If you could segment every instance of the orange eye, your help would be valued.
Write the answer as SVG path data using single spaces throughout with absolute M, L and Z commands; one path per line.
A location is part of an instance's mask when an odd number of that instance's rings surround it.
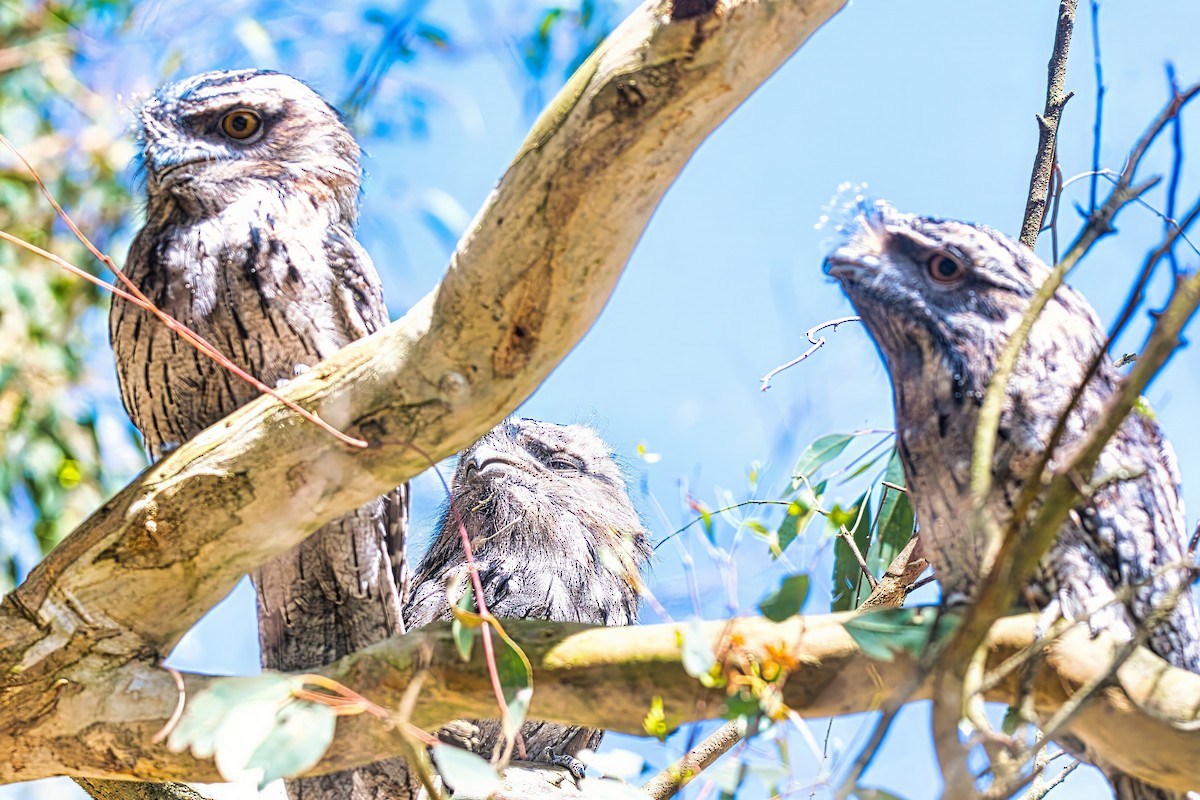
M 943 285 L 951 285 L 959 282 L 966 276 L 966 270 L 962 263 L 955 258 L 944 252 L 933 253 L 926 265 L 932 280 L 936 283 Z
M 228 137 L 235 140 L 243 141 L 252 137 L 260 130 L 262 122 L 260 116 L 257 112 L 247 109 L 236 109 L 225 114 L 220 123 L 221 131 Z

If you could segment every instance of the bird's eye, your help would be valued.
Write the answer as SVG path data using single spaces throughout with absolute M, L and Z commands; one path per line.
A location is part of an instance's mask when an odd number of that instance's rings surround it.
M 566 473 L 575 472 L 582 472 L 584 468 L 583 462 L 577 457 L 564 453 L 554 453 L 547 459 L 546 463 L 549 468 L 556 472 Z
M 238 141 L 244 141 L 254 136 L 260 130 L 262 123 L 261 117 L 257 112 L 247 109 L 236 109 L 225 114 L 220 123 L 221 130 L 225 136 Z
M 956 258 L 944 252 L 936 252 L 929 258 L 926 264 L 931 279 L 936 283 L 943 285 L 951 285 L 959 282 L 966 276 L 966 270 L 963 264 Z

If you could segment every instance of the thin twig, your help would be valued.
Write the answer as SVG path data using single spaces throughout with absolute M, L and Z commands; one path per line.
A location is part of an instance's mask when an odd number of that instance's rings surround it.
M 1052 243 L 1052 264 L 1057 265 L 1059 258 L 1058 219 L 1063 189 L 1063 174 L 1060 166 L 1056 160 L 1054 165 L 1052 194 L 1053 198 L 1049 225 Z
M 1089 190 L 1088 216 L 1093 215 L 1096 209 L 1097 181 L 1099 176 L 1102 134 L 1103 104 L 1106 91 L 1103 81 L 1103 77 L 1099 30 L 1099 22 L 1100 0 L 1091 0 L 1090 6 L 1091 10 L 1092 40 L 1095 82 L 1096 88 L 1095 111 L 1093 129 L 1092 173 Z
M 692 527 L 708 518 L 750 505 L 775 505 L 790 506 L 792 501 L 782 500 L 746 500 L 710 512 L 706 515 L 698 516 L 683 526 L 665 537 L 654 545 L 654 551 L 673 538 L 685 532 Z
M 170 674 L 175 682 L 178 694 L 176 706 L 172 713 L 164 725 L 151 739 L 152 744 L 159 744 L 165 740 L 174 728 L 182 716 L 184 710 L 186 697 L 186 688 L 181 674 L 177 670 L 167 665 L 159 665 Z
M 491 634 L 491 626 L 500 629 L 500 623 L 489 611 L 468 534 L 459 508 L 449 484 L 429 456 L 412 444 L 407 445 L 426 457 L 447 495 L 449 512 L 458 528 L 478 612 L 485 622 L 481 629 L 485 658 L 493 691 L 500 709 L 506 741 L 515 739 L 522 760 L 527 756 L 519 730 L 512 719 L 499 677 Z
M 1046 796 L 1049 792 L 1061 784 L 1080 766 L 1081 762 L 1076 760 L 1065 767 L 1051 780 L 1036 788 L 1032 788 L 1019 800 L 1040 800 Z M 1055 759 L 1061 754 L 1056 754 Z
M 1168 180 L 1164 226 L 1164 237 L 1170 234 L 1175 212 L 1183 159 L 1182 124 L 1180 115 L 1176 113 L 1171 124 L 1173 156 L 1171 172 Z M 1168 62 L 1166 69 L 1169 89 L 1173 98 L 1178 97 L 1179 89 L 1174 66 Z M 1173 246 L 1166 255 L 1174 275 L 1180 275 L 1180 270 Z
M 826 337 L 822 336 L 814 341 L 814 334 L 826 328 L 831 328 L 834 333 L 840 325 L 850 322 L 860 322 L 861 318 L 857 316 L 850 316 L 827 321 L 811 328 L 806 333 L 806 337 L 812 346 L 798 357 L 784 364 L 773 369 L 761 378 L 760 392 L 770 389 L 770 380 L 776 375 L 802 362 L 826 344 Z
M 1078 0 L 1061 0 L 1053 48 L 1048 67 L 1049 74 L 1044 112 L 1037 117 L 1039 128 L 1039 141 L 1033 166 L 1024 218 L 1021 226 L 1020 241 L 1032 249 L 1045 218 L 1057 143 L 1057 134 L 1063 108 L 1073 94 L 1065 92 L 1067 59 Z
M 854 539 L 854 534 L 858 529 L 861 523 L 863 515 L 870 504 L 870 494 L 864 497 L 854 524 L 853 528 L 847 529 L 844 525 L 840 525 L 838 535 L 849 548 L 860 567 L 861 577 L 865 577 L 873 591 L 879 583 L 868 566 L 863 555 Z M 861 580 L 856 586 L 856 591 L 861 584 Z

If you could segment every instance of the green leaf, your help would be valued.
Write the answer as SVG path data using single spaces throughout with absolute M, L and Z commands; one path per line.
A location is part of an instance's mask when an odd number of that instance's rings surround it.
M 760 612 L 767 618 L 775 622 L 780 622 L 798 613 L 807 597 L 809 589 L 809 579 L 807 575 L 793 575 L 784 578 L 778 589 L 762 601 L 759 605 Z
M 832 579 L 833 583 L 831 608 L 833 612 L 853 610 L 870 594 L 870 586 L 853 551 L 843 538 L 839 537 L 835 544 L 835 556 Z M 849 508 L 844 510 L 837 506 L 830 512 L 830 523 L 850 531 L 853 540 L 861 553 L 867 553 L 870 540 L 870 502 L 869 493 L 865 493 Z
M 469 661 L 477 630 L 482 623 L 482 619 L 478 617 L 474 594 L 472 587 L 468 586 L 452 610 L 452 636 L 458 651 L 464 661 Z M 453 587 L 449 587 L 449 591 L 453 591 Z
M 298 700 L 285 706 L 276 715 L 276 725 L 260 743 L 246 763 L 246 769 L 262 769 L 259 781 L 260 791 L 273 780 L 300 774 L 315 765 L 325 752 L 334 735 L 336 715 L 331 706 Z
M 683 666 L 688 675 L 701 680 L 708 678 L 717 662 L 709 638 L 703 630 L 700 619 L 691 619 L 680 634 L 681 660 Z
M 959 616 L 930 607 L 879 609 L 853 617 L 845 623 L 845 628 L 866 655 L 877 660 L 891 662 L 897 653 L 903 653 L 915 658 L 920 657 L 928 644 L 938 641 L 950 633 L 959 621 Z
M 759 699 L 749 687 L 741 686 L 726 698 L 724 711 L 722 716 L 728 720 L 736 720 L 744 730 L 741 737 L 746 739 L 748 735 L 745 731 L 756 729 L 761 715 L 761 705 Z
M 501 780 L 494 767 L 482 758 L 469 751 L 447 744 L 441 744 L 431 748 L 431 755 L 440 775 L 456 796 L 460 795 L 475 798 L 486 798 L 501 788 Z
M 1020 708 L 1016 705 L 1009 705 L 1002 722 L 1002 732 L 1006 735 L 1013 736 L 1025 721 L 1021 713 Z
M 277 778 L 298 774 L 315 764 L 324 753 L 333 737 L 336 715 L 330 706 L 294 699 L 294 692 L 303 685 L 298 679 L 275 673 L 265 673 L 261 676 L 220 680 L 191 698 L 178 725 L 172 731 L 166 744 L 174 753 L 189 749 L 198 758 L 213 757 L 220 773 L 227 781 L 256 777 L 261 786 Z
M 829 434 L 819 438 L 809 445 L 802 453 L 793 470 L 793 489 L 798 488 L 803 484 L 801 477 L 810 481 L 819 469 L 842 453 L 855 436 L 854 434 Z
M 294 682 L 290 677 L 276 673 L 265 673 L 260 676 L 224 679 L 215 682 L 189 699 L 180 720 L 168 737 L 167 747 L 175 753 L 190 749 L 197 758 L 208 758 L 222 750 L 231 756 L 235 750 L 244 749 L 243 765 L 272 727 L 277 710 L 291 700 Z M 256 731 L 261 732 L 251 743 L 246 737 Z
M 748 519 L 742 524 L 746 527 L 758 534 L 765 537 L 771 537 L 771 533 L 761 521 L 756 519 Z
M 887 450 L 885 452 L 878 454 L 856 468 L 844 477 L 840 482 L 842 484 L 848 483 L 866 472 L 877 463 L 882 458 L 887 454 Z
M 875 576 L 881 575 L 910 540 L 914 530 L 914 514 L 908 494 L 881 486 L 882 496 L 878 514 L 877 533 L 872 542 L 867 562 Z M 897 451 L 893 451 L 884 478 L 888 482 L 898 486 L 904 486 L 904 475 Z
M 776 547 L 773 551 L 773 557 L 778 558 L 806 527 L 816 515 L 820 500 L 826 486 L 826 481 L 822 481 L 811 488 L 804 486 L 788 508 L 784 518 L 776 534 Z
M 507 736 L 515 736 L 526 716 L 533 691 L 532 667 L 526 655 L 498 624 L 492 624 L 492 628 L 497 634 L 500 640 L 494 650 L 497 670 L 504 697 L 514 729 L 504 731 Z

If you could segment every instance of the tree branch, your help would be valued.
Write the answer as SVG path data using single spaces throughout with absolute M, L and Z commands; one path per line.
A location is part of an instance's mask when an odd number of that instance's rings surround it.
M 532 718 L 641 734 L 645 712 L 660 697 L 669 727 L 721 714 L 726 696 L 721 688 L 706 689 L 684 672 L 680 643 L 684 626 L 672 624 L 617 629 L 535 621 L 510 621 L 505 626 L 531 658 L 536 689 L 529 713 Z M 215 780 L 214 765 L 148 743 L 174 708 L 177 696 L 174 680 L 163 670 L 134 661 L 102 680 L 62 691 L 58 704 L 61 708 L 26 732 L 18 760 L 0 763 L 0 781 L 25 780 L 65 773 L 86 777 L 135 777 L 151 780 Z M 1118 669 L 1115 682 L 1085 702 L 1066 729 L 1122 771 L 1175 789 L 1200 784 L 1200 675 L 1174 668 L 1141 647 Z M 890 662 L 872 660 L 861 653 L 844 625 L 854 614 L 797 617 L 778 625 L 758 618 L 708 622 L 701 628 L 715 646 L 734 641 L 726 665 L 775 663 L 785 666 L 782 700 L 806 718 L 872 711 L 917 677 L 917 661 L 902 651 Z M 455 718 L 495 715 L 479 650 L 469 664 L 460 658 L 448 624 L 439 624 L 377 645 L 333 663 L 323 673 L 386 707 L 396 707 L 416 672 L 426 672 L 425 687 L 413 708 L 412 721 L 430 731 Z M 1036 711 L 1051 713 L 1104 671 L 1122 644 L 1105 635 L 1092 639 L 1084 625 L 1077 625 L 1049 644 L 1033 668 L 1030 686 Z M 333 744 L 314 774 L 360 766 L 401 752 L 397 734 L 366 716 L 342 718 Z M 1035 614 L 999 619 L 987 638 L 989 671 L 1035 642 Z M 1020 670 L 1015 670 L 988 690 L 991 701 L 1015 702 L 1027 688 Z M 224 679 L 187 674 L 185 681 L 189 698 Z M 929 698 L 929 680 L 910 699 Z M 61 726 L 65 719 L 76 720 L 74 729 Z
M 1072 94 L 1065 92 L 1065 81 L 1069 48 L 1076 14 L 1077 0 L 1061 0 L 1054 43 L 1048 66 L 1048 80 L 1046 101 L 1043 114 L 1038 116 L 1039 139 L 1032 171 L 1025 212 L 1019 238 L 1027 247 L 1034 248 L 1046 214 L 1046 205 L 1056 158 L 1057 134 L 1062 111 Z

